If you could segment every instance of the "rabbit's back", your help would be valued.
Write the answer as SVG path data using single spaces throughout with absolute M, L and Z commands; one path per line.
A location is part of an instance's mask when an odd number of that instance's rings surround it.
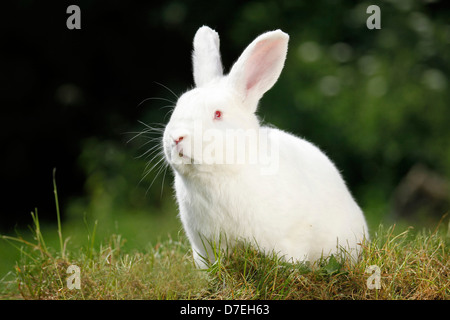
M 284 242 L 285 250 L 298 257 L 302 254 L 301 250 L 307 251 L 308 260 L 320 257 L 321 253 L 327 254 L 331 251 L 335 251 L 337 245 L 349 248 L 356 248 L 356 243 L 361 242 L 364 238 L 368 239 L 367 226 L 363 213 L 350 193 L 340 173 L 330 159 L 316 146 L 305 140 L 278 129 L 271 129 L 271 137 L 279 143 L 279 174 L 267 178 L 272 180 L 266 184 L 277 186 L 277 191 L 273 186 L 272 191 L 283 195 L 285 215 L 289 217 L 283 230 L 285 236 Z M 300 243 L 307 243 L 306 248 L 302 249 Z

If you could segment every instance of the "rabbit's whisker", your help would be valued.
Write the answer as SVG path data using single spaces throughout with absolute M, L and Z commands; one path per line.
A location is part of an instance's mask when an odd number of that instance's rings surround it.
M 159 161 L 154 164 L 151 168 L 144 172 L 144 175 L 139 182 L 140 183 L 152 172 L 154 168 L 160 164 L 161 164 L 162 160 L 163 162 L 164 160 L 163 156 Z M 157 175 L 156 175 L 152 181 L 152 184 L 155 179 L 156 179 Z M 150 162 L 149 160 L 149 165 L 153 161 L 154 157 Z M 161 154 L 157 154 L 155 157 L 159 155 Z M 147 166 L 146 169 L 148 166 L 147 164 Z
M 156 174 L 155 175 L 155 176 L 147 189 L 146 194 L 147 194 L 153 184 L 164 168 L 165 166 L 167 169 L 167 165 L 168 164 L 164 163 L 160 165 L 158 170 Z M 164 182 L 164 177 L 163 175 L 163 179 L 162 186 Z M 159 164 L 161 160 L 165 160 L 163 158 L 158 162 Z M 161 190 L 161 194 L 162 196 L 162 192 Z
M 171 93 L 177 98 L 178 101 L 179 97 L 178 95 L 174 93 L 174 91 L 170 89 L 170 88 L 163 84 L 155 81 L 154 83 L 155 83 L 161 86 L 166 89 Z
M 156 151 L 158 151 L 158 147 L 160 147 L 160 146 L 156 144 L 157 145 L 155 145 L 137 157 L 135 158 L 138 159 L 139 159 L 145 156 L 150 156 Z
M 173 101 L 169 99 L 160 97 L 150 97 L 148 98 L 147 98 L 143 100 L 139 103 L 137 107 L 139 107 L 144 103 L 150 100 L 158 100 L 168 102 L 175 105 L 176 103 Z
M 138 122 L 146 127 L 151 131 L 163 133 L 165 128 L 165 124 L 159 123 L 158 123 L 153 124 L 154 126 L 149 125 L 142 121 L 138 120 Z M 158 125 L 162 127 L 155 127 L 156 126 L 154 125 Z

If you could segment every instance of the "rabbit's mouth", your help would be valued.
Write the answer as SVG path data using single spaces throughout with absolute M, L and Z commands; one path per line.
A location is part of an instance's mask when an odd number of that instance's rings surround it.
M 193 164 L 194 162 L 193 158 L 189 155 L 189 153 L 184 150 L 181 145 L 174 145 L 170 147 L 169 147 L 166 153 L 166 157 L 169 163 L 174 166 L 177 167 L 182 166 L 188 164 Z
M 178 151 L 178 157 L 182 159 L 183 159 L 183 162 L 185 165 L 187 161 L 188 163 L 186 164 L 191 164 L 193 163 L 193 159 L 187 155 L 183 153 L 183 150 L 179 150 L 181 151 Z
M 189 155 L 183 148 L 181 145 L 175 145 L 173 151 L 177 157 L 184 160 L 183 163 L 186 161 L 189 161 L 190 164 L 192 162 L 192 158 Z

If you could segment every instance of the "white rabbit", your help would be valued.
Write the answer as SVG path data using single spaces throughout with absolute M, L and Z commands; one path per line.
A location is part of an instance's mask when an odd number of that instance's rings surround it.
M 265 33 L 259 36 L 247 47 L 228 74 L 224 76 L 219 49 L 219 35 L 213 30 L 203 25 L 197 32 L 194 39 L 193 70 L 196 87 L 181 96 L 164 131 L 163 142 L 165 158 L 174 170 L 175 180 L 174 184 L 179 208 L 179 216 L 192 247 L 196 264 L 200 267 L 206 267 L 204 258 L 214 261 L 211 245 L 226 238 L 226 245 L 231 245 L 238 240 L 250 241 L 264 252 L 275 252 L 289 260 L 298 261 L 314 261 L 323 256 L 338 252 L 343 247 L 356 258 L 360 250 L 359 243 L 368 238 L 368 230 L 363 213 L 353 198 L 337 169 L 324 153 L 311 143 L 276 128 L 261 127 L 255 113 L 260 97 L 277 82 L 285 61 L 289 36 L 280 30 Z

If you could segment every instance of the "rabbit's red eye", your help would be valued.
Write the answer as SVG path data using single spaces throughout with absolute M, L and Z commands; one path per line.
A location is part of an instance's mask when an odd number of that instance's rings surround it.
M 221 119 L 222 117 L 222 112 L 218 110 L 216 112 L 215 110 L 214 118 L 217 119 Z

